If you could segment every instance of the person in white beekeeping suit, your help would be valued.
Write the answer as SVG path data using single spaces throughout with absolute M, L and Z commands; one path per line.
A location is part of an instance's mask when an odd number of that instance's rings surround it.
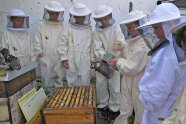
M 113 19 L 112 14 L 113 9 L 110 7 L 106 5 L 101 5 L 97 7 L 92 16 L 96 22 L 94 34 L 93 32 L 94 50 L 94 51 L 96 58 L 96 60 L 100 60 L 107 54 L 111 54 L 117 56 L 118 56 L 117 50 L 121 47 L 124 42 L 124 36 L 119 26 L 114 25 L 115 20 Z M 108 120 L 111 121 L 115 120 L 119 113 L 120 99 L 120 73 L 114 69 L 114 73 L 110 79 L 108 79 L 98 72 L 96 72 L 96 84 L 97 94 L 98 108 L 100 112 L 100 117 Z
M 135 10 L 130 12 L 128 18 L 123 21 L 119 24 L 124 25 L 126 25 L 128 33 L 128 34 L 129 35 L 125 36 L 126 40 L 127 43 L 123 46 L 123 55 L 125 55 L 121 58 L 116 58 L 112 60 L 117 66 L 119 70 L 123 75 L 123 77 L 121 85 L 120 106 L 120 114 L 116 120 L 115 120 L 114 124 L 128 124 L 128 118 L 132 113 L 134 108 L 135 116 L 135 124 L 141 124 L 142 117 L 144 109 L 144 108 L 139 99 L 139 93 L 140 95 L 139 88 L 139 82 L 144 73 L 145 69 L 146 66 L 150 59 L 151 58 L 146 55 L 149 50 L 140 34 L 141 34 L 136 28 L 142 24 L 143 24 L 146 17 L 146 15 L 141 11 Z M 107 62 L 110 63 L 111 61 Z
M 174 4 L 170 3 L 162 3 L 155 8 L 151 14 L 149 21 L 137 28 L 140 29 L 147 30 L 144 35 L 144 39 L 147 45 L 151 49 L 147 54 L 152 56 L 152 57 L 145 70 L 144 76 L 141 79 L 139 84 L 140 94 L 139 98 L 141 102 L 145 108 L 143 115 L 142 124 L 160 124 L 165 119 L 169 117 L 174 107 L 177 98 L 180 92 L 183 85 L 182 81 L 184 76 L 182 69 L 178 66 L 178 61 L 173 45 L 173 41 L 171 32 L 169 32 L 172 27 L 179 23 L 180 19 L 180 13 L 178 8 Z M 149 37 L 155 38 L 151 40 L 148 40 L 148 36 Z
M 63 23 L 64 18 L 63 20 L 64 9 L 60 3 L 55 1 L 50 1 L 44 8 L 44 13 L 43 18 L 44 20 L 39 26 L 35 36 L 35 43 L 34 45 L 36 54 L 39 58 L 40 65 L 41 71 L 41 77 L 42 81 L 47 87 L 49 86 L 62 87 L 63 85 L 63 81 L 62 81 L 64 74 L 64 69 L 61 64 L 59 55 L 58 55 L 57 51 L 58 43 L 59 45 L 58 38 L 59 34 L 65 30 L 66 30 L 66 24 Z
M 184 86 L 176 102 L 175 107 L 170 117 L 165 120 L 162 124 L 185 124 L 186 122 L 186 80 L 185 78 Z M 181 67 L 182 68 L 186 71 L 186 19 L 183 20 L 185 21 L 181 23 L 172 28 L 171 31 L 175 40 L 176 40 L 177 46 L 179 46 L 179 47 L 181 51 L 177 52 L 183 57 L 180 58 L 183 58 L 179 60 L 181 60 L 179 64 Z M 182 56 L 183 54 L 185 56 Z
M 9 49 L 10 53 L 11 54 L 19 58 L 20 60 L 20 65 L 26 65 L 31 61 L 36 61 L 36 57 L 34 52 L 33 49 L 33 44 L 28 31 L 29 27 L 29 16 L 25 15 L 25 14 L 22 10 L 16 9 L 12 9 L 10 15 L 7 16 L 7 22 L 8 20 L 7 27 L 7 31 L 3 34 L 2 39 L 1 47 Z
M 67 30 L 60 35 L 60 43 L 58 48 L 58 52 L 60 55 L 61 62 L 66 69 L 67 82 L 69 86 L 85 86 L 90 85 L 90 80 L 91 62 L 92 62 L 94 58 L 92 49 L 92 29 L 90 25 L 90 18 L 91 12 L 89 8 L 85 5 L 81 3 L 78 3 L 71 7 L 69 11 L 70 16 L 69 21 L 69 26 L 68 30 Z

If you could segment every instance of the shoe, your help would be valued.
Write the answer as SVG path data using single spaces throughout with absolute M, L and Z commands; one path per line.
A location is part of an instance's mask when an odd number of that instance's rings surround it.
M 110 111 L 108 118 L 108 121 L 111 122 L 113 121 L 119 116 L 120 112 L 118 111 L 119 112 L 114 112 Z
M 97 109 L 101 112 L 99 112 L 100 118 L 105 119 L 107 119 L 109 112 L 110 111 L 108 107 L 107 106 L 103 108 L 101 108 Z

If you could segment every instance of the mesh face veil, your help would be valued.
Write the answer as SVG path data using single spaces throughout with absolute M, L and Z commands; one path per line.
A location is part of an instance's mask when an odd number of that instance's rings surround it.
M 70 26 L 74 27 L 75 28 L 85 28 L 89 26 L 90 26 L 91 23 L 90 18 L 91 14 L 84 16 L 78 16 L 70 14 L 69 22 Z M 82 21 L 79 21 L 80 20 Z
M 46 21 L 50 21 L 50 13 L 49 15 L 50 12 L 53 13 L 51 12 L 55 13 L 59 13 L 57 18 L 56 21 L 52 21 L 55 22 L 60 22 L 64 21 L 64 16 L 63 18 L 64 12 L 64 11 L 59 12 L 55 12 L 45 9 L 44 8 L 44 12 L 43 19 Z
M 106 17 L 108 21 L 108 23 L 106 27 L 103 27 L 103 23 L 102 25 L 101 20 L 102 18 L 97 18 L 95 19 L 94 17 L 95 22 L 96 20 L 95 29 L 98 30 L 104 30 L 112 26 L 115 22 L 114 18 L 112 17 L 112 13 L 104 17 L 103 18 L 105 18 Z
M 69 17 L 69 22 L 70 26 L 74 27 L 75 28 L 85 28 L 89 26 L 91 22 L 90 19 L 91 13 L 90 9 L 87 9 L 89 8 L 85 5 L 81 3 L 78 3 L 76 4 L 72 7 L 69 9 L 70 19 Z
M 64 20 L 63 15 L 65 10 L 62 6 L 61 3 L 60 3 L 56 1 L 50 1 L 50 2 L 46 4 L 44 8 L 44 12 L 43 19 L 46 21 L 54 22 L 54 23 L 58 22 L 62 22 Z
M 9 14 L 7 17 L 7 29 L 11 30 L 20 31 L 27 31 L 29 28 L 29 17 L 26 15 L 25 14 L 22 10 L 14 9 L 16 10 L 11 10 L 10 16 Z

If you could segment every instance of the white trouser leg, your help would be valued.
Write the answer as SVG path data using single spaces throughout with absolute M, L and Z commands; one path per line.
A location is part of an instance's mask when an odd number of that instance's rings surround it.
M 98 72 L 96 72 L 96 90 L 97 96 L 98 108 L 103 108 L 107 106 L 108 106 L 109 95 L 107 83 L 108 79 L 103 76 L 103 75 Z
M 134 124 L 141 124 L 142 120 L 143 113 L 144 111 L 144 107 L 141 103 L 139 99 L 140 92 L 139 89 L 139 82 L 144 73 L 145 72 L 142 72 L 138 75 L 134 77 L 136 78 L 133 78 L 134 82 L 133 80 L 132 87 L 132 95 L 133 105 L 135 113 L 135 119 Z
M 54 66 L 53 71 L 54 82 L 53 80 L 54 84 L 54 86 L 57 87 L 62 87 L 63 85 L 64 70 L 64 69 L 61 64 L 62 63 L 58 61 Z
M 39 59 L 40 63 L 41 73 L 41 78 L 43 83 L 47 86 L 51 86 L 52 84 L 51 85 L 52 77 L 51 62 L 50 61 L 47 57 L 43 57 Z
M 82 86 L 89 86 L 90 84 L 90 70 L 84 70 L 84 74 L 83 72 L 82 75 L 78 76 L 79 78 L 79 85 Z
M 120 102 L 121 100 L 120 107 L 120 114 L 116 120 L 115 120 L 114 124 L 128 124 L 128 117 L 132 114 L 133 108 L 132 102 L 131 89 L 131 84 L 130 80 L 128 83 L 128 77 L 123 76 L 122 82 L 121 85 L 121 89 Z
M 108 105 L 110 110 L 114 112 L 115 112 L 119 111 L 120 105 L 120 75 L 118 71 L 114 71 L 114 74 L 111 79 L 108 80 L 108 87 L 110 95 L 109 101 L 109 105 Z

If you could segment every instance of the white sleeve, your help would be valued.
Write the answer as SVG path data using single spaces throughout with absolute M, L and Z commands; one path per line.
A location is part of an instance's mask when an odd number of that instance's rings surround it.
M 145 43 L 143 42 L 137 41 L 140 43 L 138 44 L 137 44 L 135 49 L 133 50 L 132 54 L 128 55 L 127 59 L 125 58 L 119 58 L 117 64 L 116 64 L 120 72 L 124 74 L 131 75 L 136 75 L 140 72 L 145 69 L 146 66 L 149 61 L 149 56 L 147 56 L 147 48 Z M 127 54 L 126 52 L 125 54 Z
M 29 40 L 30 54 L 30 61 L 31 61 L 35 62 L 36 60 L 36 56 L 34 50 L 33 43 L 31 39 L 29 34 L 28 33 Z
M 103 42 L 101 40 L 97 31 L 96 30 L 93 34 L 94 49 L 94 51 L 96 58 L 100 59 L 103 58 L 106 53 L 105 49 L 103 45 Z
M 40 26 L 39 26 L 35 36 L 34 49 L 36 55 L 38 55 L 42 53 L 43 53 L 42 46 L 42 27 L 40 23 Z
M 120 27 L 119 26 L 115 26 L 115 31 L 116 39 L 114 43 L 118 43 L 122 45 L 124 45 L 126 43 L 125 40 L 125 39 Z
M 94 46 L 93 35 L 93 31 L 91 34 L 91 50 L 90 51 L 91 61 L 95 61 Z
M 58 39 L 59 42 L 57 50 L 60 57 L 61 61 L 68 60 L 68 46 L 69 38 L 68 40 L 69 35 L 68 31 L 69 32 L 68 26 L 66 25 L 64 25 L 64 30 L 59 34 Z
M 7 43 L 8 41 L 8 37 L 6 32 L 5 32 L 2 37 L 2 41 L 1 42 L 0 47 L 9 49 L 9 44 Z

